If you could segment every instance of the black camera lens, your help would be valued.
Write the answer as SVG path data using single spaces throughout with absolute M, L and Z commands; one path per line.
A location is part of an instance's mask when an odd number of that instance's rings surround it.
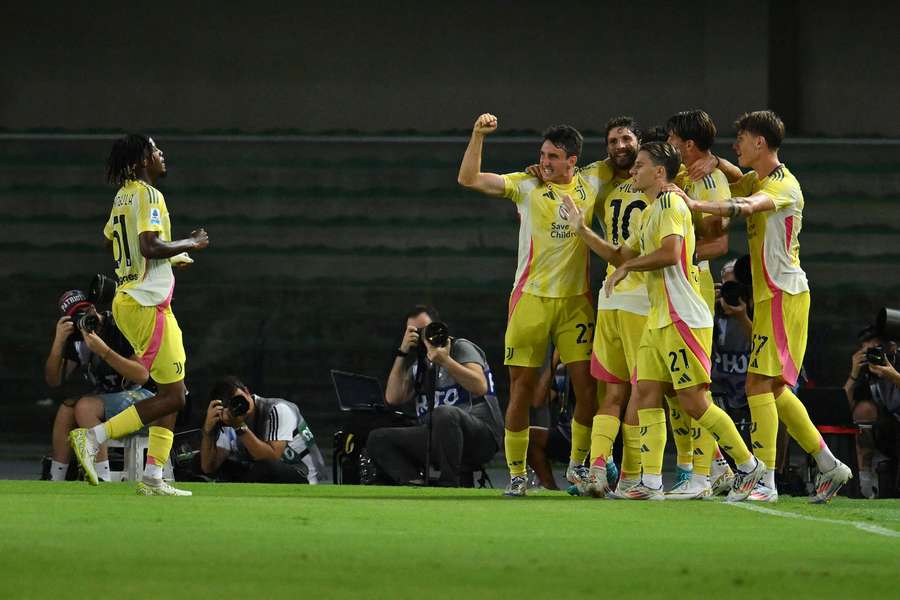
M 449 329 L 445 323 L 438 321 L 434 321 L 425 327 L 422 335 L 433 347 L 442 347 L 446 346 L 449 340 Z
M 743 286 L 736 281 L 726 281 L 721 286 L 720 293 L 725 303 L 731 306 L 739 306 L 740 304 L 743 293 Z
M 887 364 L 884 348 L 882 346 L 877 346 L 866 349 L 866 361 L 871 364 L 882 366 Z
M 249 410 L 249 402 L 242 394 L 236 394 L 230 398 L 226 404 L 226 408 L 233 417 L 239 417 L 245 415 Z
M 89 301 L 96 305 L 105 305 L 110 303 L 114 298 L 116 290 L 116 281 L 112 278 L 98 273 L 93 279 L 90 286 L 88 296 Z
M 99 317 L 95 314 L 85 313 L 76 321 L 76 325 L 80 330 L 82 329 L 90 333 L 96 332 L 99 327 L 100 323 Z

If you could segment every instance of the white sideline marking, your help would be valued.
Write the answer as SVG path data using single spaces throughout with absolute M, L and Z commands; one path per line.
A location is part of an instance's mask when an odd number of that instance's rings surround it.
M 795 513 L 778 511 L 773 509 L 758 506 L 747 503 L 729 503 L 732 505 L 739 508 L 770 515 L 832 524 L 845 525 L 849 525 L 866 532 L 889 537 L 900 538 L 900 532 L 882 527 L 861 522 L 817 517 Z

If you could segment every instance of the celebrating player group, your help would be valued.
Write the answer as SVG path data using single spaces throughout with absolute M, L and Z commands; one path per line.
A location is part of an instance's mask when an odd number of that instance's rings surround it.
M 522 172 L 503 175 L 481 172 L 484 138 L 498 129 L 498 117 L 486 113 L 477 118 L 460 167 L 458 181 L 464 187 L 515 202 L 520 218 L 518 266 L 509 303 L 504 359 L 510 373 L 510 400 L 506 415 L 505 450 L 510 476 L 506 496 L 523 496 L 527 493 L 526 459 L 529 437 L 529 407 L 549 343 L 554 344 L 567 368 L 576 398 L 567 480 L 580 495 L 638 500 L 701 499 L 727 490 L 727 501 L 777 502 L 774 474 L 778 420 L 819 466 L 813 503 L 827 503 L 851 477 L 850 469 L 834 457 L 793 391 L 806 349 L 810 297 L 807 279 L 798 259 L 804 201 L 799 183 L 777 156 L 785 132 L 781 119 L 771 111 L 748 112 L 736 120 L 738 167 L 710 153 L 717 129 L 704 110 L 678 112 L 666 122 L 666 140 L 641 143 L 641 132 L 631 117 L 616 117 L 606 124 L 607 159 L 580 166 L 583 138 L 576 129 L 565 125 L 550 127 L 544 134 L 539 163 Z M 709 390 L 715 293 L 708 260 L 728 252 L 728 226 L 740 217 L 746 219 L 755 310 L 746 391 L 751 414 L 751 452 L 729 416 L 711 401 Z M 667 433 L 665 404 L 668 408 L 678 455 L 678 482 L 665 492 L 661 475 Z M 596 306 L 590 295 L 589 256 L 592 251 L 609 263 Z M 611 482 L 606 477 L 614 443 L 621 431 L 623 452 L 619 479 Z M 602 236 L 590 227 L 596 212 L 602 225 Z M 733 472 L 721 453 L 729 454 L 736 468 Z

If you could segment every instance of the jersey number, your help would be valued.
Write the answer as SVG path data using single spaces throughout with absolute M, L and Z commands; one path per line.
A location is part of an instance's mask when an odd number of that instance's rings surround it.
M 115 215 L 113 218 L 113 235 L 117 248 L 117 252 L 113 253 L 117 268 L 121 266 L 121 262 L 124 254 L 126 268 L 132 267 L 132 259 L 130 255 L 130 251 L 128 237 L 124 215 Z M 118 224 L 119 230 L 115 229 Z
M 579 334 L 576 340 L 576 344 L 581 344 L 585 343 L 592 342 L 593 338 L 593 332 L 591 331 L 593 328 L 593 324 L 576 324 L 576 328 L 579 330 Z M 589 334 L 589 330 L 591 333 Z
M 678 359 L 680 354 L 685 367 L 683 368 L 688 369 L 689 367 L 688 358 L 684 349 L 679 349 L 679 352 L 669 352 L 668 354 L 671 360 L 670 371 L 673 372 L 677 372 L 681 370 L 677 365 Z
M 632 211 L 638 209 L 642 210 L 646 207 L 646 203 L 641 200 L 637 200 L 633 201 L 626 206 L 624 211 L 622 211 L 622 199 L 615 199 L 610 202 L 613 209 L 612 222 L 612 243 L 616 245 L 620 244 L 619 240 L 620 228 L 623 241 L 630 237 L 629 225 Z M 620 216 L 621 218 L 621 228 L 620 225 Z

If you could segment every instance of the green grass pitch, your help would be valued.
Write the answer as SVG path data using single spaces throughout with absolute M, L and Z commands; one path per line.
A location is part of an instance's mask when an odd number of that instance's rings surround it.
M 368 487 L 183 484 L 196 495 L 189 498 L 148 498 L 135 496 L 133 484 L 107 484 L 94 488 L 78 483 L 4 481 L 0 483 L 0 571 L 4 598 L 277 598 L 515 598 L 883 598 L 896 597 L 900 588 L 900 501 L 862 501 L 839 498 L 827 506 L 810 506 L 800 499 L 786 498 L 760 512 L 715 501 L 645 503 L 571 498 L 562 493 L 541 492 L 522 499 L 503 499 L 499 490 L 458 490 Z

